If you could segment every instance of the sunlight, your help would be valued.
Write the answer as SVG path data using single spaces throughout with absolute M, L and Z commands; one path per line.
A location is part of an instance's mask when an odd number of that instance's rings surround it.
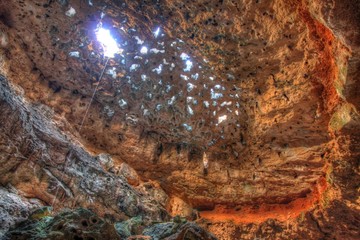
M 106 29 L 100 27 L 100 28 L 96 30 L 96 33 L 97 39 L 102 45 L 104 49 L 104 54 L 105 56 L 110 58 L 114 57 L 115 53 L 121 52 L 120 51 L 120 49 L 119 49 L 115 40 L 111 35 L 110 32 L 110 30 Z

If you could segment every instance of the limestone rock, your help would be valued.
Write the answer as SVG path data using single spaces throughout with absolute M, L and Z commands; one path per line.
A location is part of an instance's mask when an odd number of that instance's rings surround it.
M 140 181 L 139 177 L 134 169 L 129 166 L 129 165 L 125 163 L 121 163 L 118 174 L 119 174 L 125 177 L 129 184 L 134 186 L 138 186 Z
M 104 167 L 107 171 L 108 170 L 114 167 L 114 164 L 112 159 L 110 155 L 108 154 L 106 154 L 102 153 L 97 156 L 97 158 Z
M 0 187 L 0 224 L 1 228 L 0 229 L 0 239 L 2 239 L 7 230 L 11 227 L 18 223 L 27 219 L 32 211 L 37 207 L 41 206 L 41 202 L 34 200 L 29 200 L 22 198 L 16 193 L 10 192 L 6 188 Z
M 359 1 L 353 0 L 304 1 L 298 0 L 181 1 L 177 0 L 143 1 L 90 0 L 86 1 L 8 0 L 0 3 L 0 184 L 12 192 L 1 191 L 3 201 L 15 203 L 1 208 L 4 223 L 0 227 L 2 232 L 29 215 L 33 199 L 37 199 L 36 205 L 53 206 L 55 214 L 66 208 L 92 209 L 94 213 L 112 224 L 139 217 L 150 233 L 192 238 L 205 236 L 189 223 L 176 227 L 169 223 L 171 213 L 196 219 L 201 226 L 223 240 L 264 238 L 281 239 L 356 239 L 359 234 L 359 201 L 360 113 Z M 117 52 L 109 58 L 107 46 L 97 34 L 109 30 Z M 53 231 L 52 238 L 61 237 L 61 233 Z M 19 209 L 27 213 L 20 218 Z
M 118 234 L 121 238 L 126 239 L 126 238 L 137 234 L 142 232 L 138 229 L 142 226 L 142 221 L 141 217 L 135 217 L 128 220 L 121 222 L 115 223 L 115 228 Z
M 101 238 L 112 239 L 122 239 L 117 235 L 113 226 L 97 216 L 91 211 L 84 209 L 77 209 L 75 210 L 66 210 L 53 217 L 47 216 L 37 220 L 28 220 L 20 223 L 15 229 L 8 232 L 5 238 L 12 239 L 65 239 L 97 239 Z
M 196 214 L 192 208 L 185 202 L 182 199 L 175 196 L 170 198 L 167 208 L 172 216 L 176 216 L 177 215 L 183 217 L 185 217 L 189 219 L 196 218 Z
M 128 237 L 127 240 L 151 240 L 153 239 L 149 236 L 140 235 L 136 235 L 134 236 Z
M 174 239 L 208 240 L 214 240 L 216 239 L 213 235 L 208 233 L 196 225 L 192 223 L 188 223 L 182 224 L 171 222 L 166 223 L 162 223 L 156 224 L 145 229 L 143 233 L 145 235 L 151 236 L 155 240 L 166 239 L 171 240 L 169 239 Z

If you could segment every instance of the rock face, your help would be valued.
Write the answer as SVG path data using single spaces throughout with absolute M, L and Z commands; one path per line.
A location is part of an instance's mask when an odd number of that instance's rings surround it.
M 51 205 L 56 213 L 65 208 L 88 208 L 110 226 L 105 233 L 112 237 L 113 223 L 120 230 L 115 235 L 135 239 L 212 239 L 203 229 L 213 233 L 220 239 L 255 239 L 323 238 L 354 239 L 359 235 L 359 215 L 360 101 L 359 15 L 360 5 L 356 0 L 307 1 L 303 0 L 241 1 L 107 1 L 88 0 L 50 1 L 40 0 L 20 1 L 11 0 L 0 3 L 0 181 L 1 185 L 0 210 L 3 234 L 12 226 L 26 219 L 35 207 Z M 105 46 L 96 39 L 100 28 L 109 29 L 119 48 L 114 56 L 104 57 Z M 202 228 L 192 223 L 169 222 L 171 215 L 178 215 L 197 222 Z M 141 219 L 140 228 L 134 227 L 136 219 Z
M 65 211 L 53 217 L 44 217 L 39 220 L 30 219 L 21 223 L 15 230 L 8 232 L 6 237 L 10 239 L 98 239 L 102 238 L 113 239 L 119 239 L 119 237 L 116 233 L 114 228 L 103 220 L 98 217 L 93 213 L 87 210 L 82 209 L 78 209 L 73 211 Z
M 6 230 L 13 226 L 17 223 L 25 220 L 29 217 L 29 213 L 33 210 L 41 206 L 41 202 L 34 199 L 27 201 L 23 199 L 15 192 L 9 192 L 9 190 L 2 187 L 0 189 L 0 222 L 1 228 L 0 235 L 0 239 L 2 239 Z
M 131 219 L 120 223 L 116 223 L 115 227 L 105 221 L 89 210 L 80 209 L 74 210 L 66 210 L 53 217 L 48 216 L 37 219 L 29 219 L 17 225 L 15 230 L 9 231 L 5 236 L 6 239 L 55 239 L 59 240 L 74 239 L 154 239 L 178 239 L 201 240 L 215 240 L 216 238 L 195 224 L 193 223 L 181 223 L 171 222 L 156 224 L 147 227 L 143 226 L 142 218 Z M 143 228 L 143 235 L 134 235 L 134 232 L 141 232 Z

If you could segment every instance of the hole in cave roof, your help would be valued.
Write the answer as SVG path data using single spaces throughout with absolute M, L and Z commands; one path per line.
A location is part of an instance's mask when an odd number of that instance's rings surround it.
M 111 100 L 118 103 L 110 107 L 108 103 L 104 104 L 104 110 L 110 118 L 117 114 L 124 116 L 133 114 L 143 119 L 137 124 L 143 124 L 145 128 L 154 131 L 160 131 L 171 142 L 185 142 L 197 144 L 204 147 L 215 144 L 221 139 L 225 138 L 226 142 L 236 141 L 237 136 L 226 139 L 231 134 L 221 133 L 223 126 L 227 126 L 225 131 L 239 126 L 239 121 L 229 115 L 240 116 L 239 103 L 233 104 L 240 95 L 240 88 L 231 92 L 232 86 L 227 86 L 226 80 L 230 77 L 236 78 L 230 73 L 219 75 L 210 64 L 206 56 L 194 51 L 190 44 L 177 37 L 168 36 L 165 30 L 159 26 L 153 26 L 150 34 L 141 33 L 137 26 L 132 26 L 127 22 L 120 19 L 117 24 L 112 27 L 111 31 L 101 30 L 107 36 L 114 36 L 116 43 L 111 42 L 111 46 L 117 45 L 117 50 L 111 51 L 104 46 L 104 42 L 98 44 L 95 39 L 91 41 L 84 41 L 90 37 L 82 37 L 76 42 L 80 42 L 78 49 L 73 49 L 68 54 L 78 61 L 83 61 L 82 56 L 93 56 L 97 58 L 96 64 L 99 73 L 103 65 L 103 57 L 111 58 L 110 64 L 106 70 L 101 88 L 116 99 Z M 101 15 L 101 21 L 111 22 L 108 15 Z M 202 136 L 202 132 L 212 132 L 211 138 Z M 98 40 L 102 40 L 99 28 L 96 33 Z M 176 126 L 170 128 L 163 126 Z M 88 47 L 91 42 L 93 47 Z M 97 94 L 102 94 L 102 90 Z

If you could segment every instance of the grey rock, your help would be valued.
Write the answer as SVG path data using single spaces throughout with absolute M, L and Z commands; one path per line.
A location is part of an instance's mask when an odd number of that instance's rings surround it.
M 27 219 L 31 211 L 36 208 L 41 206 L 39 202 L 35 201 L 30 202 L 18 196 L 17 194 L 9 192 L 6 188 L 0 187 L 0 240 L 4 237 L 5 232 L 7 232 L 10 227 L 18 223 Z
M 118 222 L 114 224 L 114 226 L 117 232 L 122 238 L 126 238 L 132 235 L 137 234 L 137 228 L 142 224 L 142 220 L 141 216 L 138 216 L 122 222 Z
M 118 214 L 125 214 L 131 217 L 140 214 L 146 218 L 155 217 L 163 221 L 169 218 L 164 208 L 151 197 L 139 194 L 137 190 L 127 183 L 124 177 L 105 171 L 98 160 L 87 152 L 82 146 L 70 140 L 73 136 L 67 135 L 55 125 L 51 114 L 44 114 L 43 108 L 31 104 L 25 101 L 23 97 L 19 96 L 8 82 L 6 78 L 0 75 L 0 111 L 4 114 L 0 115 L 0 129 L 0 138 L 3 142 L 0 146 L 0 163 L 4 167 L 0 168 L 1 179 L 11 179 L 12 169 L 16 169 L 24 164 L 38 166 L 32 171 L 28 171 L 26 178 L 37 178 L 45 172 L 46 176 L 40 180 L 49 185 L 49 189 L 41 189 L 45 194 L 39 194 L 43 201 L 51 204 L 54 200 L 55 205 L 60 203 L 58 196 L 63 196 L 60 204 L 72 205 L 75 198 L 92 203 L 97 203 L 99 207 L 105 207 Z M 34 156 L 30 161 L 24 156 Z M 27 181 L 25 178 L 18 181 Z M 9 182 L 1 182 L 2 185 Z M 7 119 L 15 119 L 10 121 Z
M 143 234 L 146 235 L 150 236 L 155 240 L 163 239 L 175 233 L 179 225 L 175 223 L 171 222 L 166 222 L 168 223 L 161 223 L 153 225 L 149 227 L 144 230 Z

